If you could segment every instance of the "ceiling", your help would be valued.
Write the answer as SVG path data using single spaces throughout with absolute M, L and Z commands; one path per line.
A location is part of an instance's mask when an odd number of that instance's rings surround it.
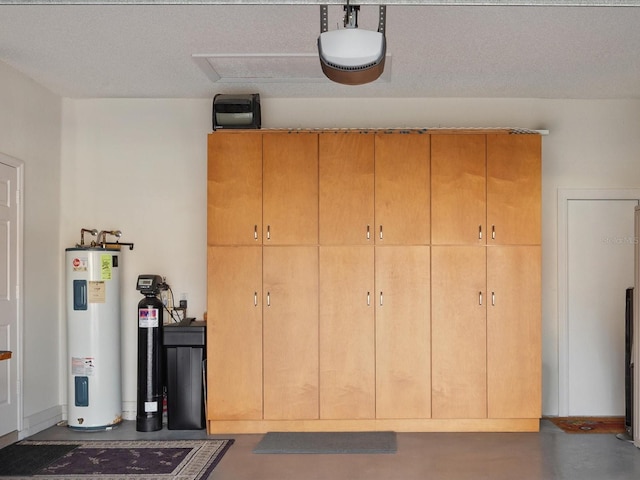
M 322 76 L 317 55 L 321 3 L 329 4 L 329 29 L 342 28 L 342 2 L 303 0 L 291 2 L 258 1 L 144 2 L 128 1 L 98 2 L 17 2 L 0 0 L 0 60 L 65 98 L 210 98 L 217 93 L 259 93 L 264 97 L 469 97 L 620 99 L 640 98 L 640 2 L 610 2 L 568 1 L 561 2 L 399 1 L 350 1 L 361 5 L 359 28 L 377 30 L 379 2 L 386 4 L 387 63 L 383 77 L 367 85 L 349 86 L 333 83 Z

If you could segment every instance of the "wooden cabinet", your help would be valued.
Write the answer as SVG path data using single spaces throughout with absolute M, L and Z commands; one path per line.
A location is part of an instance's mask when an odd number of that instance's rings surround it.
M 320 297 L 320 418 L 325 419 L 375 419 L 375 335 L 374 246 L 320 246 Z
M 487 407 L 486 304 L 486 248 L 471 246 L 432 246 L 432 318 L 432 413 L 434 418 L 487 418 Z
M 541 247 L 537 246 L 514 246 L 487 248 L 487 282 L 489 295 L 493 295 L 487 307 L 487 352 L 488 418 L 538 418 L 541 414 Z
M 375 241 L 377 245 L 428 245 L 430 236 L 430 173 L 429 149 L 430 139 L 428 135 L 378 133 L 375 138 Z
M 488 232 L 487 243 L 507 245 L 539 245 L 541 241 L 541 140 L 539 135 L 495 135 L 487 135 L 487 224 Z
M 284 247 L 271 246 L 263 248 L 263 371 L 264 419 L 318 419 L 318 248 L 311 246 L 290 246 Z
M 376 349 L 376 417 L 383 419 L 425 419 L 431 417 L 431 376 L 430 271 L 430 251 L 428 246 L 384 246 L 375 248 L 375 263 Z
M 212 313 L 207 322 L 208 368 L 208 418 L 214 420 L 306 419 L 318 418 L 318 322 L 317 311 L 318 268 L 317 247 L 306 246 L 260 247 L 241 246 L 217 247 L 209 247 L 208 262 L 208 311 Z
M 345 132 L 321 133 L 319 140 L 319 209 L 320 245 L 362 245 L 371 244 L 374 226 L 374 134 L 353 135 Z
M 433 246 L 432 251 L 432 264 L 433 280 L 432 288 L 433 382 L 433 418 L 538 418 L 541 413 L 540 246 L 499 246 L 486 248 L 470 246 Z
M 318 185 L 317 134 L 306 132 L 297 133 L 273 132 L 262 135 L 252 132 L 244 135 L 238 132 L 220 132 L 209 137 L 208 154 L 208 245 L 253 245 L 262 243 L 275 245 L 318 244 Z
M 263 245 L 317 245 L 318 239 L 318 134 L 300 132 L 302 133 L 272 133 L 263 135 Z
M 211 420 L 260 420 L 263 415 L 263 394 L 262 390 L 263 358 L 262 286 L 262 248 L 254 246 L 230 246 L 226 247 L 208 247 L 207 348 L 208 352 L 207 369 L 207 418 Z
M 540 136 L 499 131 L 358 131 L 238 130 L 212 133 L 209 137 L 208 224 L 207 418 L 210 433 L 257 433 L 269 431 L 339 431 L 372 430 L 421 431 L 537 431 L 541 401 L 540 262 Z
M 257 135 L 221 135 L 209 136 L 208 149 L 208 189 L 207 236 L 209 245 L 255 245 L 261 237 L 262 227 L 262 137 Z
M 425 245 L 429 244 L 430 228 L 429 136 L 417 134 L 363 133 L 356 135 L 343 132 L 322 134 L 319 141 L 320 197 L 320 244 Z
M 425 246 L 320 246 L 320 346 L 321 419 L 426 418 L 431 417 L 430 366 L 430 304 L 429 299 L 430 265 L 429 247 Z
M 536 135 L 467 135 L 444 134 L 432 136 L 431 168 L 432 204 L 432 245 L 461 244 L 480 245 L 491 244 L 541 244 L 541 182 L 540 137 Z
M 486 236 L 486 135 L 467 135 L 443 134 L 441 135 L 432 135 L 431 144 L 431 240 L 433 245 L 460 244 L 472 244 L 484 245 Z

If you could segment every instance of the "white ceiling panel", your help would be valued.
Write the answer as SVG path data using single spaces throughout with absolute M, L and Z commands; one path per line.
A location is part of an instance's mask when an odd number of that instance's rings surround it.
M 208 98 L 217 93 L 258 93 L 266 97 L 470 97 L 551 98 L 640 98 L 640 7 L 638 2 L 507 2 L 442 1 L 436 2 L 387 1 L 386 31 L 388 60 L 384 75 L 373 83 L 357 86 L 338 85 L 322 77 L 317 56 L 317 39 L 320 27 L 320 2 L 329 4 L 330 29 L 341 28 L 343 2 L 296 1 L 286 2 L 232 0 L 220 2 L 132 2 L 14 2 L 0 1 L 0 60 L 62 96 L 76 98 L 156 97 L 161 98 Z M 376 30 L 379 1 L 350 2 L 361 4 L 359 28 Z

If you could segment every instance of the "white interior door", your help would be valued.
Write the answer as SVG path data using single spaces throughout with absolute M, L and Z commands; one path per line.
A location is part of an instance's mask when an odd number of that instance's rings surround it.
M 17 296 L 18 274 L 18 199 L 18 169 L 14 166 L 2 163 L 3 159 L 0 155 L 0 350 L 12 352 L 12 358 L 0 361 L 0 436 L 18 430 L 18 424 L 18 333 L 18 301 Z
M 625 412 L 624 397 L 625 302 L 625 289 L 634 285 L 634 210 L 639 201 L 628 199 L 603 199 L 593 200 L 569 199 L 567 209 L 567 307 L 568 383 L 568 416 L 623 416 Z

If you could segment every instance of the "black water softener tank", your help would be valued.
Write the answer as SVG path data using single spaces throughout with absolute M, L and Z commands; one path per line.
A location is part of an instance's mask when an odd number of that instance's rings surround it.
M 158 296 L 163 286 L 162 276 L 157 275 L 139 275 L 137 284 L 137 288 L 144 297 L 138 304 L 138 376 L 136 430 L 143 432 L 162 430 L 163 404 L 163 391 L 164 387 L 163 374 L 162 338 L 163 328 L 163 305 Z

